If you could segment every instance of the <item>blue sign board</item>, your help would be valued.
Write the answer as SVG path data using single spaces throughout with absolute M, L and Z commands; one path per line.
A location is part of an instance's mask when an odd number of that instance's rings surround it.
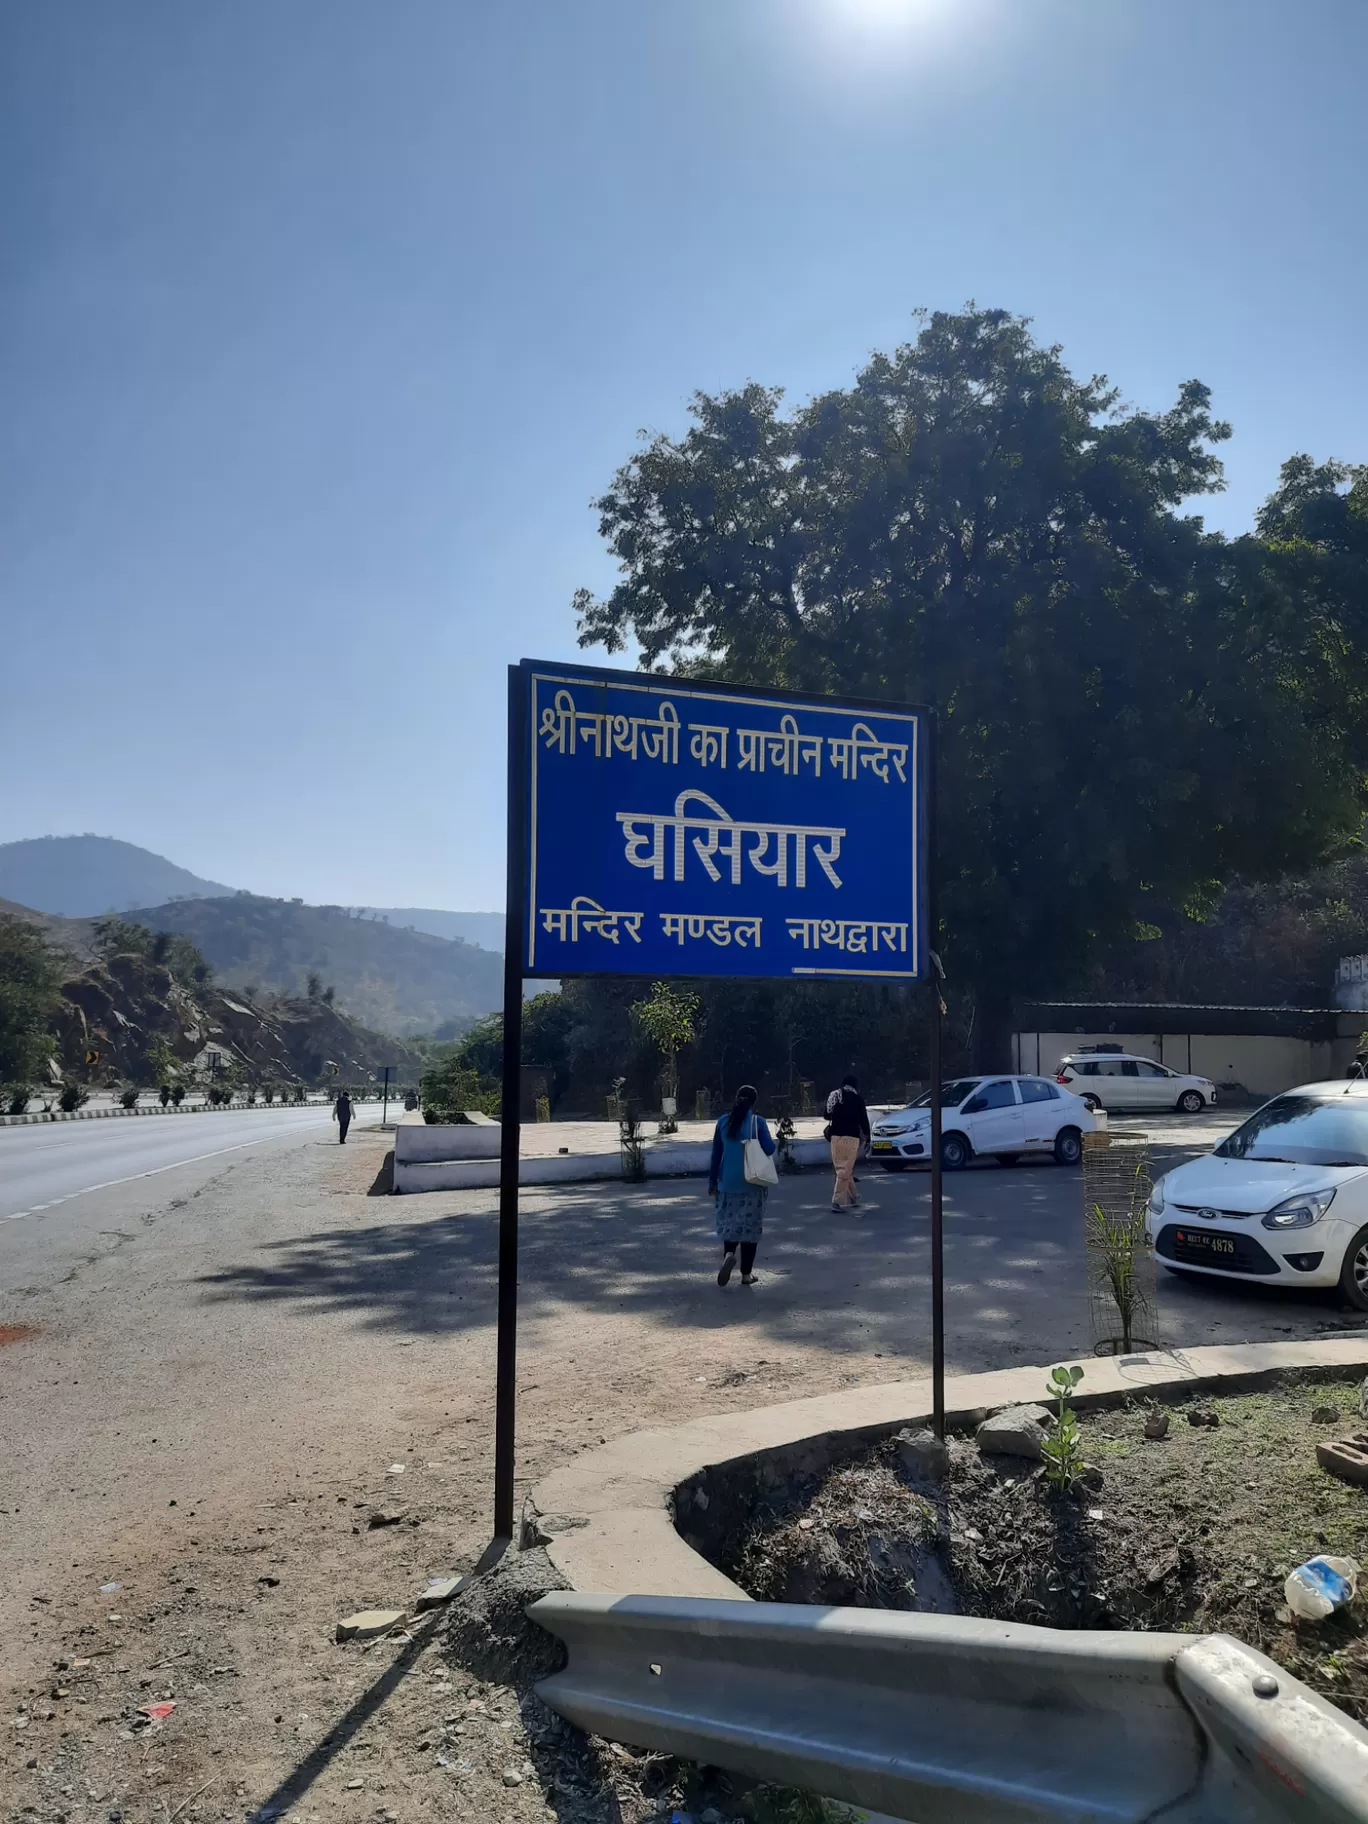
M 525 973 L 553 977 L 595 974 L 677 976 L 922 978 L 928 973 L 926 810 L 929 717 L 924 711 L 524 660 L 527 804 Z

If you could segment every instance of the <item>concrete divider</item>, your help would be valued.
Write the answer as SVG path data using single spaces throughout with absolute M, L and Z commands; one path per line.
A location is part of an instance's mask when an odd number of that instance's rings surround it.
M 269 1108 L 276 1110 L 323 1106 L 327 1098 L 321 1101 L 312 1099 L 303 1104 L 286 1102 L 228 1105 L 217 1109 L 209 1103 L 156 1106 L 83 1108 L 78 1110 L 28 1113 L 16 1115 L 0 1115 L 0 1126 L 11 1126 L 94 1119 L 184 1115 L 218 1112 L 223 1113 L 252 1112 Z
M 427 1124 L 418 1110 L 406 1115 L 396 1127 L 393 1188 L 399 1194 L 455 1189 L 492 1188 L 498 1185 L 501 1126 L 485 1117 L 463 1123 Z M 525 1155 L 520 1159 L 519 1184 L 530 1185 L 621 1179 L 625 1176 L 620 1146 L 607 1150 Z M 709 1171 L 711 1141 L 650 1137 L 643 1142 L 644 1174 L 648 1179 L 677 1176 L 703 1176 Z M 818 1137 L 794 1140 L 790 1150 L 795 1163 L 806 1166 L 829 1163 L 829 1146 Z

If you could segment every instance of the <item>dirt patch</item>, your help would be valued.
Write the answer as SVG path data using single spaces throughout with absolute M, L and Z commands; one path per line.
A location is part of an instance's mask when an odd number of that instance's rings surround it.
M 754 1513 L 750 1530 L 721 1566 L 755 1598 L 950 1612 L 1068 1628 L 1225 1631 L 1264 1651 L 1359 1721 L 1368 1721 L 1368 1596 L 1322 1623 L 1299 1623 L 1286 1606 L 1282 1583 L 1294 1566 L 1317 1553 L 1343 1554 L 1368 1565 L 1368 1494 L 1328 1476 L 1315 1462 L 1316 1442 L 1360 1427 L 1353 1388 L 1305 1383 L 1291 1388 L 1174 1405 L 1164 1439 L 1145 1438 L 1146 1407 L 1135 1405 L 1082 1418 L 1084 1455 L 1098 1472 L 1090 1486 L 1060 1496 L 1050 1490 L 1039 1467 L 1018 1460 L 983 1457 L 969 1440 L 953 1440 L 949 1475 L 942 1485 L 915 1482 L 903 1468 L 893 1440 L 874 1446 L 856 1461 L 773 1493 Z M 1334 1407 L 1341 1418 L 1313 1422 L 1312 1411 Z M 1216 1426 L 1187 1422 L 1203 1412 L 1216 1414 Z
M 563 1646 L 527 1616 L 527 1605 L 549 1591 L 568 1587 L 540 1548 L 509 1554 L 453 1601 L 444 1622 L 439 1652 L 449 1664 L 453 1707 L 427 1743 L 433 1760 L 452 1784 L 456 1817 L 486 1820 L 541 1815 L 565 1824 L 663 1824 L 675 1818 L 732 1824 L 854 1824 L 849 1809 L 802 1793 L 750 1782 L 649 1751 L 640 1752 L 584 1734 L 545 1707 L 531 1687 L 564 1665 Z
M 20 1324 L 0 1324 L 0 1347 L 27 1341 L 37 1336 L 39 1332 L 37 1326 Z

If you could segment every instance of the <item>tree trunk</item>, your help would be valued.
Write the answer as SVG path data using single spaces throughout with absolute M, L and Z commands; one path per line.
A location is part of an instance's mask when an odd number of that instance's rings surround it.
M 976 1002 L 971 1048 L 971 1066 L 974 1073 L 1008 1072 L 1012 1070 L 1013 1003 L 1010 995 L 998 992 L 984 992 Z

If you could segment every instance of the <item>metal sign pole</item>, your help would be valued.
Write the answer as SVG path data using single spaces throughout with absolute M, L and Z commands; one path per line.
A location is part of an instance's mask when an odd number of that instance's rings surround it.
M 499 1219 L 494 1499 L 494 1543 L 511 1541 L 514 1530 L 516 1418 L 516 1357 L 523 968 L 525 933 L 526 700 L 520 668 L 508 667 L 508 726 L 507 885 L 506 890 Z
M 382 1130 L 387 1124 L 388 1093 L 390 1078 L 390 1066 L 383 1066 L 383 1073 Z
M 933 1428 L 936 1436 L 943 1440 L 945 1431 L 944 1290 L 943 1243 L 942 1086 L 941 1044 L 942 1032 L 942 972 L 938 948 L 937 725 L 934 715 L 929 718 L 927 799 L 927 943 L 931 964 L 928 978 L 931 990 L 929 1041 L 930 1109 L 932 1350 Z

